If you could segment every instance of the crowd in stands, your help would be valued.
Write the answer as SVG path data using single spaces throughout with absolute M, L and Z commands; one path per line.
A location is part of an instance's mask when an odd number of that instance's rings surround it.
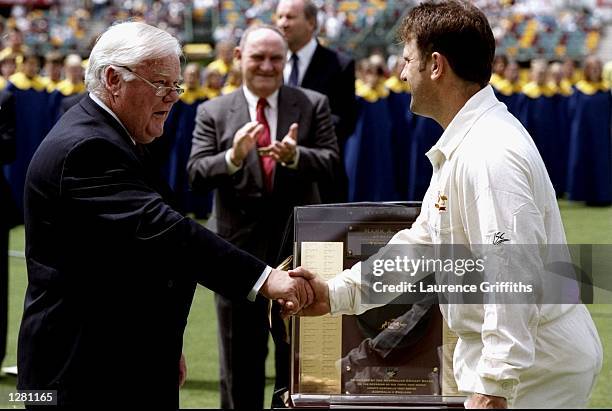
M 584 69 L 576 66 L 578 60 L 557 52 L 551 60 L 548 53 L 536 53 L 539 57 L 531 59 L 531 70 L 515 58 L 521 54 L 502 47 L 495 61 L 491 83 L 500 99 L 531 133 L 549 170 L 553 184 L 560 197 L 568 193 L 571 200 L 583 200 L 595 205 L 612 203 L 612 179 L 610 147 L 610 95 L 599 62 L 590 58 L 584 60 Z M 349 201 L 420 200 L 429 182 L 431 166 L 424 154 L 444 132 L 434 121 L 410 113 L 410 89 L 397 77 L 402 65 L 401 58 L 376 53 L 357 62 L 356 96 L 359 106 L 359 116 L 355 131 L 344 147 L 345 167 L 349 176 Z M 37 34 L 55 36 L 51 16 L 56 10 L 52 6 L 40 21 L 35 18 L 41 14 L 35 11 L 25 14 L 28 25 L 19 18 L 24 12 L 14 12 L 5 30 L 4 48 L 0 53 L 0 88 L 6 88 L 15 94 L 18 111 L 17 133 L 20 138 L 18 160 L 4 169 L 13 186 L 16 199 L 20 202 L 27 164 L 36 147 L 63 111 L 62 102 L 66 97 L 84 92 L 83 68 L 86 63 L 78 53 L 63 54 L 56 50 L 48 51 L 41 60 L 35 52 L 40 50 L 27 41 Z M 214 60 L 205 66 L 193 61 L 185 66 L 183 75 L 185 92 L 168 118 L 165 133 L 158 144 L 166 176 L 174 189 L 182 196 L 183 211 L 205 216 L 210 204 L 209 197 L 194 198 L 188 187 L 185 168 L 190 149 L 196 108 L 201 102 L 236 90 L 241 85 L 240 72 L 233 62 L 234 38 L 217 40 Z M 159 23 L 159 19 L 178 30 L 183 23 L 182 11 L 187 3 L 174 1 L 155 2 L 152 7 L 140 0 L 114 1 L 95 1 L 89 10 L 78 8 L 73 10 L 70 36 L 63 39 L 85 37 L 84 27 L 91 16 L 102 16 L 104 24 L 115 18 L 139 16 L 153 24 Z M 478 2 L 496 21 L 497 38 L 505 39 L 514 36 L 521 41 L 524 37 L 519 28 L 537 19 L 536 29 L 551 33 L 545 24 L 554 23 L 555 30 L 600 30 L 596 17 L 586 12 L 564 19 L 550 19 L 544 10 L 520 9 L 527 2 L 516 1 L 511 5 L 483 0 Z M 320 1 L 323 34 L 331 39 L 334 30 L 345 31 L 344 24 L 330 23 L 330 15 L 344 21 L 350 13 L 365 15 L 362 7 L 373 7 L 380 10 L 406 2 L 356 1 Z M 258 20 L 264 10 L 271 11 L 276 2 L 263 0 L 255 2 L 201 0 L 188 7 L 202 10 L 213 7 L 236 11 L 241 19 Z M 599 99 L 595 110 L 585 110 L 593 98 Z M 584 44 L 580 52 L 586 54 L 593 49 Z M 534 47 L 541 37 L 538 33 L 530 44 Z M 31 114 L 36 113 L 37 121 L 32 123 Z M 523 16 L 520 21 L 515 18 L 517 11 Z M 593 130 L 587 137 L 584 130 Z
M 92 40 L 112 22 L 130 19 L 141 20 L 168 31 L 185 43 L 207 41 L 217 42 L 223 40 L 238 41 L 244 29 L 253 22 L 270 22 L 273 18 L 277 0 L 199 0 L 194 2 L 183 0 L 94 0 L 90 2 L 65 0 L 56 3 L 52 1 L 47 9 L 30 9 L 23 5 L 14 6 L 9 17 L 0 21 L 0 27 L 19 29 L 23 34 L 25 44 L 43 54 L 51 48 L 59 49 L 64 53 L 77 52 L 84 56 Z M 498 52 L 520 61 L 529 61 L 535 58 L 560 59 L 567 57 L 577 59 L 593 52 L 600 43 L 603 16 L 583 1 L 476 0 L 476 4 L 485 11 L 492 25 L 497 42 Z M 416 0 L 319 0 L 314 3 L 319 7 L 318 22 L 320 40 L 336 48 L 351 51 L 360 57 L 366 53 L 363 41 L 374 28 L 373 40 L 367 48 L 385 45 L 389 42 L 381 33 L 390 33 L 405 11 L 415 4 Z M 192 28 L 204 24 L 215 25 L 212 38 L 196 39 Z

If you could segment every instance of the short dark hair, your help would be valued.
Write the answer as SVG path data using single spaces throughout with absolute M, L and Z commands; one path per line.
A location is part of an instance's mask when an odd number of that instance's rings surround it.
M 398 31 L 398 37 L 403 43 L 415 39 L 420 55 L 426 60 L 431 53 L 437 52 L 445 56 L 454 72 L 464 80 L 477 83 L 483 88 L 489 82 L 492 72 L 492 64 L 495 52 L 495 40 L 490 26 L 485 15 L 475 6 L 465 1 L 457 0 L 449 0 L 440 2 L 427 1 L 413 8 L 404 19 Z

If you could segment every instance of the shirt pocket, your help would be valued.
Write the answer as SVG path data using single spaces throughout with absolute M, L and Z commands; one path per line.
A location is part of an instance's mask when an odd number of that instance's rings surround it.
M 450 216 L 449 212 L 445 211 L 440 211 L 433 206 L 429 213 L 428 222 L 430 234 L 434 243 L 438 244 L 442 243 L 446 243 L 450 241 L 452 229 L 451 225 Z

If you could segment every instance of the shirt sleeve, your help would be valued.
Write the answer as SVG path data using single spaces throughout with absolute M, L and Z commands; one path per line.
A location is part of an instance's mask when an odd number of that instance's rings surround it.
M 341 273 L 327 282 L 329 293 L 331 312 L 332 315 L 343 314 L 360 314 L 372 308 L 380 306 L 385 304 L 362 304 L 361 298 L 362 294 L 362 287 L 367 286 L 362 281 L 361 273 L 362 263 L 360 262 L 349 269 L 345 270 Z M 410 244 L 429 245 L 432 243 L 431 237 L 427 228 L 427 222 L 425 217 L 427 213 L 423 207 L 419 216 L 410 229 L 401 230 L 393 236 L 387 245 L 412 245 Z M 384 247 L 371 258 L 377 258 L 384 255 L 387 247 Z M 388 296 L 389 301 L 393 299 L 394 295 L 388 292 Z M 418 281 L 421 277 L 411 277 L 413 281 Z
M 546 244 L 544 221 L 529 193 L 517 189 L 521 184 L 513 184 L 513 175 L 508 173 L 505 177 L 504 186 L 499 188 L 485 187 L 477 193 L 474 201 L 466 207 L 463 216 L 468 240 L 473 246 L 473 252 L 486 259 L 485 272 L 485 281 L 493 283 L 506 281 L 532 283 L 544 267 L 537 245 Z M 522 373 L 533 365 L 535 357 L 535 341 L 539 319 L 539 310 L 536 303 L 512 301 L 511 293 L 504 294 L 498 293 L 483 305 L 484 315 L 482 319 L 481 336 L 483 348 L 473 377 L 467 385 L 471 391 L 483 394 L 512 398 Z M 464 321 L 472 320 L 464 317 Z
M 248 300 L 252 302 L 255 301 L 256 297 L 264 283 L 267 279 L 272 271 L 272 269 L 270 266 L 266 266 L 266 267 L 257 281 L 249 293 L 247 297 Z

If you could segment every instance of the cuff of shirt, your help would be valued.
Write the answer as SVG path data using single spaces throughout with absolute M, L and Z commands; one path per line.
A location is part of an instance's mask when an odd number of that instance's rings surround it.
M 514 396 L 516 387 L 518 381 L 509 379 L 499 381 L 487 378 L 481 378 L 475 381 L 474 392 L 476 393 L 506 398 L 507 400 L 511 400 Z
M 231 153 L 232 149 L 231 148 L 225 152 L 225 159 L 227 166 L 228 174 L 231 175 L 235 174 L 238 171 L 242 168 L 242 164 L 241 166 L 236 166 L 231 160 Z
M 299 147 L 296 147 L 296 152 L 292 161 L 293 162 L 287 163 L 280 163 L 285 167 L 286 167 L 290 169 L 297 169 L 298 164 L 300 156 L 300 152 Z
M 349 314 L 353 312 L 353 308 L 352 299 L 348 288 L 340 276 L 337 276 L 327 281 L 330 305 L 330 314 L 334 315 Z
M 271 266 L 267 266 L 264 270 L 262 274 L 257 281 L 250 292 L 249 293 L 247 297 L 248 300 L 252 302 L 255 301 L 256 297 L 264 283 L 266 281 L 272 270 Z

